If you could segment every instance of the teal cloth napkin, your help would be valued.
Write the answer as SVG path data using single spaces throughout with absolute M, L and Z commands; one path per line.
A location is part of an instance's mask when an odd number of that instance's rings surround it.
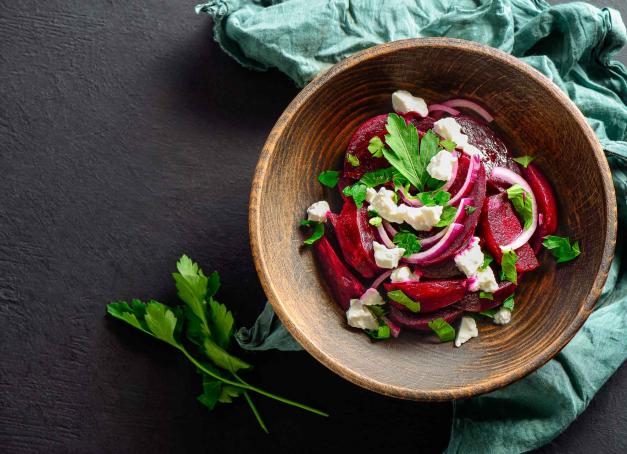
M 513 54 L 542 72 L 567 93 L 585 115 L 601 141 L 612 169 L 619 210 L 619 224 L 617 252 L 605 288 L 594 312 L 571 342 L 550 362 L 527 377 L 501 390 L 456 403 L 448 453 L 517 453 L 537 448 L 557 436 L 584 410 L 597 391 L 625 360 L 627 355 L 627 273 L 622 261 L 626 256 L 623 243 L 627 235 L 627 72 L 623 65 L 612 60 L 612 55 L 626 43 L 627 35 L 619 14 L 611 9 L 599 9 L 583 2 L 554 6 L 540 0 L 218 0 L 199 5 L 196 12 L 207 12 L 214 20 L 214 37 L 222 49 L 246 67 L 261 70 L 277 67 L 301 86 L 332 65 L 355 52 L 380 43 L 412 37 L 446 36 L 477 41 Z M 243 348 L 254 350 L 296 350 L 302 348 L 290 337 L 268 304 L 252 329 L 241 328 L 236 338 Z

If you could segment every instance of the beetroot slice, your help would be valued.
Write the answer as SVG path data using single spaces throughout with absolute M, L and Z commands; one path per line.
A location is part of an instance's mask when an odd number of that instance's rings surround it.
M 355 203 L 351 200 L 347 200 L 344 205 L 335 225 L 335 230 L 336 236 L 346 262 L 365 278 L 371 278 L 380 273 L 380 269 L 375 263 L 373 250 L 374 232 L 372 227 L 368 222 L 367 211 L 364 207 L 357 209 Z
M 511 159 L 511 155 L 508 149 L 504 143 L 484 121 L 476 118 L 464 115 L 454 117 L 460 125 L 463 133 L 467 135 L 469 139 L 469 143 L 478 148 L 482 153 L 481 157 L 486 166 L 487 174 L 491 173 L 491 169 L 496 166 L 505 167 L 519 173 L 516 163 Z
M 539 221 L 537 229 L 530 241 L 535 252 L 538 253 L 540 248 L 543 237 L 550 235 L 556 232 L 558 224 L 558 217 L 556 199 L 552 187 L 548 180 L 540 170 L 533 164 L 529 164 L 527 168 L 523 170 L 523 176 L 530 186 L 535 196 L 537 204 L 539 217 Z
M 435 121 L 435 119 L 431 117 L 422 117 L 415 112 L 410 112 L 402 114 L 402 116 L 408 124 L 411 123 L 415 126 L 418 132 L 424 134 L 430 129 L 432 129 Z
M 498 263 L 501 263 L 503 254 L 500 246 L 508 244 L 516 238 L 522 231 L 522 227 L 520 222 L 516 215 L 512 206 L 507 197 L 507 193 L 502 193 L 497 195 L 489 196 L 485 200 L 481 218 L 481 226 L 483 237 L 485 241 L 485 246 Z M 528 243 L 515 250 L 518 257 L 516 264 L 516 268 L 517 272 L 522 273 L 530 271 L 538 267 L 539 264 L 531 247 Z
M 370 118 L 362 123 L 353 134 L 349 141 L 346 153 L 354 156 L 359 159 L 359 166 L 353 166 L 345 157 L 343 177 L 358 179 L 365 173 L 384 167 L 389 167 L 389 163 L 383 158 L 374 158 L 368 149 L 369 141 L 377 135 L 383 142 L 387 132 L 386 127 L 388 114 L 383 114 Z
M 458 169 L 456 177 L 452 184 L 447 191 L 452 195 L 455 195 L 462 187 L 465 181 L 468 171 L 470 164 L 470 158 L 466 155 L 462 155 L 458 160 Z
M 512 294 L 514 293 L 516 286 L 512 283 L 507 281 L 499 282 L 499 287 L 493 294 L 493 300 L 480 298 L 478 292 L 467 293 L 456 306 L 466 311 L 473 312 L 481 312 L 501 305 L 504 300 Z
M 462 274 L 459 270 L 452 259 L 448 261 L 441 263 L 429 266 L 416 266 L 416 270 L 423 278 L 430 279 L 441 279 L 462 276 Z
M 452 304 L 462 299 L 466 292 L 466 285 L 465 280 L 435 280 L 431 281 L 409 282 L 384 283 L 386 291 L 400 290 L 413 300 L 420 303 L 420 313 L 434 312 L 444 307 Z M 410 310 L 403 305 L 390 300 L 390 304 L 403 311 Z
M 401 311 L 394 306 L 391 307 L 388 316 L 390 320 L 403 327 L 417 331 L 428 333 L 432 333 L 432 329 L 427 325 L 434 320 L 442 317 L 446 322 L 451 323 L 463 314 L 463 310 L 452 305 L 435 312 L 424 314 L 414 314 Z
M 425 267 L 429 267 L 436 264 L 442 263 L 450 259 L 464 246 L 473 235 L 479 221 L 485 197 L 486 187 L 486 174 L 484 166 L 482 164 L 479 169 L 476 181 L 471 190 L 465 197 L 471 198 L 474 201 L 470 204 L 477 209 L 470 215 L 465 217 L 463 221 L 464 229 L 460 235 L 455 239 L 444 252 L 428 262 L 422 263 L 421 266 Z
M 365 292 L 365 288 L 361 282 L 351 273 L 338 256 L 326 237 L 323 237 L 314 243 L 313 248 L 316 258 L 319 264 L 319 268 L 325 280 L 331 291 L 333 297 L 343 310 L 348 310 L 351 299 L 358 299 Z

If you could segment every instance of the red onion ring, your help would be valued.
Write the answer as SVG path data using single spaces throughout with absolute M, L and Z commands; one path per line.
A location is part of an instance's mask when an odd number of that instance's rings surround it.
M 453 205 L 463 197 L 467 193 L 471 186 L 475 183 L 481 164 L 481 160 L 479 155 L 473 155 L 470 159 L 470 163 L 466 177 L 464 183 L 458 192 L 448 201 L 447 205 Z
M 449 107 L 463 107 L 473 111 L 477 114 L 487 122 L 489 123 L 494 120 L 493 116 L 485 109 L 476 103 L 472 101 L 465 99 L 454 99 L 441 103 L 443 105 Z
M 419 265 L 432 259 L 442 253 L 459 234 L 463 231 L 464 227 L 462 224 L 454 223 L 446 228 L 446 232 L 435 245 L 427 250 L 412 255 L 406 258 L 402 258 L 401 260 L 407 263 L 411 263 Z
M 395 237 L 398 232 L 391 224 L 391 223 L 385 220 L 383 220 L 382 224 L 389 235 L 393 238 Z
M 391 274 L 393 270 L 388 270 L 380 275 L 374 282 L 370 285 L 370 288 L 375 289 L 377 289 Z
M 377 228 L 377 231 L 381 240 L 385 246 L 389 249 L 392 249 L 397 247 L 389 237 L 383 225 L 379 225 Z
M 449 106 L 442 104 L 433 104 L 428 106 L 428 109 L 429 113 L 436 111 L 443 111 L 448 113 L 453 116 L 457 116 L 460 115 L 460 111 L 457 110 Z

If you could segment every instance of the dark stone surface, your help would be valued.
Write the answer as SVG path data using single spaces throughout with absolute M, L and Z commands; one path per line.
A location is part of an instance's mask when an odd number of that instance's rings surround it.
M 220 298 L 233 308 L 240 324 L 251 324 L 265 300 L 252 264 L 247 239 L 247 206 L 250 181 L 259 151 L 273 123 L 298 90 L 279 72 L 257 73 L 240 68 L 211 42 L 209 19 L 192 14 L 193 3 L 147 1 L 131 2 L 34 1 L 0 2 L 0 160 L 2 168 L 0 218 L 0 445 L 4 452 L 189 452 L 193 450 L 229 452 L 315 452 L 340 448 L 362 451 L 381 444 L 391 432 L 397 448 L 421 452 L 441 452 L 447 443 L 451 413 L 450 404 L 419 404 L 385 398 L 357 388 L 332 374 L 305 353 L 259 353 L 248 357 L 257 366 L 250 381 L 328 410 L 333 415 L 327 421 L 260 398 L 256 400 L 272 432 L 266 437 L 257 427 L 243 400 L 208 413 L 195 400 L 200 378 L 175 351 L 104 317 L 106 303 L 116 298 L 153 297 L 167 302 L 175 297 L 169 275 L 179 254 L 188 252 L 208 270 L 219 269 L 224 280 Z M 624 407 L 627 372 L 623 367 L 593 400 L 589 409 L 562 435 L 540 452 L 625 452 L 627 413 Z M 627 10 L 624 2 L 613 1 L 614 6 Z

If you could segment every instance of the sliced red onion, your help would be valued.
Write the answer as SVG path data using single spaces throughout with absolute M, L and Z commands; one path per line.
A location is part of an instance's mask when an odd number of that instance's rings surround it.
M 392 321 L 387 317 L 383 315 L 382 319 L 385 323 L 390 329 L 390 330 L 392 337 L 397 338 L 399 335 L 401 331 L 401 327 Z
M 404 189 L 402 188 L 398 188 L 398 192 L 400 193 L 402 200 L 405 204 L 414 207 L 419 207 L 423 206 L 423 204 L 419 199 L 410 197 L 410 195 L 406 193 Z
M 435 244 L 439 240 L 446 234 L 446 228 L 443 228 L 437 233 L 424 239 L 420 240 L 420 244 L 422 248 L 427 248 Z
M 464 183 L 458 192 L 454 195 L 451 198 L 447 204 L 452 205 L 456 204 L 469 190 L 475 182 L 481 165 L 481 159 L 479 155 L 473 155 L 470 159 L 470 163 L 466 177 Z
M 479 285 L 478 280 L 475 276 L 471 277 L 466 280 L 466 284 L 469 291 L 474 292 L 478 291 L 479 289 Z
M 429 106 L 428 105 L 428 109 L 429 113 L 437 111 L 441 111 L 446 112 L 453 116 L 458 116 L 461 112 L 449 106 L 442 104 L 433 104 Z
M 464 229 L 463 225 L 458 223 L 454 223 L 446 228 L 446 232 L 434 246 L 424 251 L 412 255 L 406 258 L 401 259 L 402 261 L 419 265 L 431 260 L 439 255 L 450 246 L 450 245 Z
M 493 116 L 485 109 L 476 103 L 472 101 L 465 99 L 453 99 L 442 103 L 442 105 L 449 107 L 461 107 L 469 109 L 473 111 L 489 123 L 494 120 Z
M 389 235 L 393 238 L 395 237 L 398 232 L 388 221 L 384 220 L 383 220 L 382 224 Z
M 377 227 L 377 231 L 381 240 L 385 245 L 388 249 L 392 249 L 397 247 L 389 237 L 385 229 L 382 224 Z
M 520 235 L 507 245 L 501 245 L 501 250 L 515 250 L 527 243 L 535 231 L 538 225 L 538 214 L 536 198 L 530 186 L 523 177 L 509 169 L 502 167 L 493 167 L 490 179 L 496 183 L 511 186 L 517 184 L 521 186 L 523 190 L 527 192 L 531 198 L 532 210 L 532 225 L 527 229 L 522 231 Z
M 393 270 L 388 270 L 380 275 L 370 286 L 370 288 L 375 289 L 377 289 L 391 274 Z

